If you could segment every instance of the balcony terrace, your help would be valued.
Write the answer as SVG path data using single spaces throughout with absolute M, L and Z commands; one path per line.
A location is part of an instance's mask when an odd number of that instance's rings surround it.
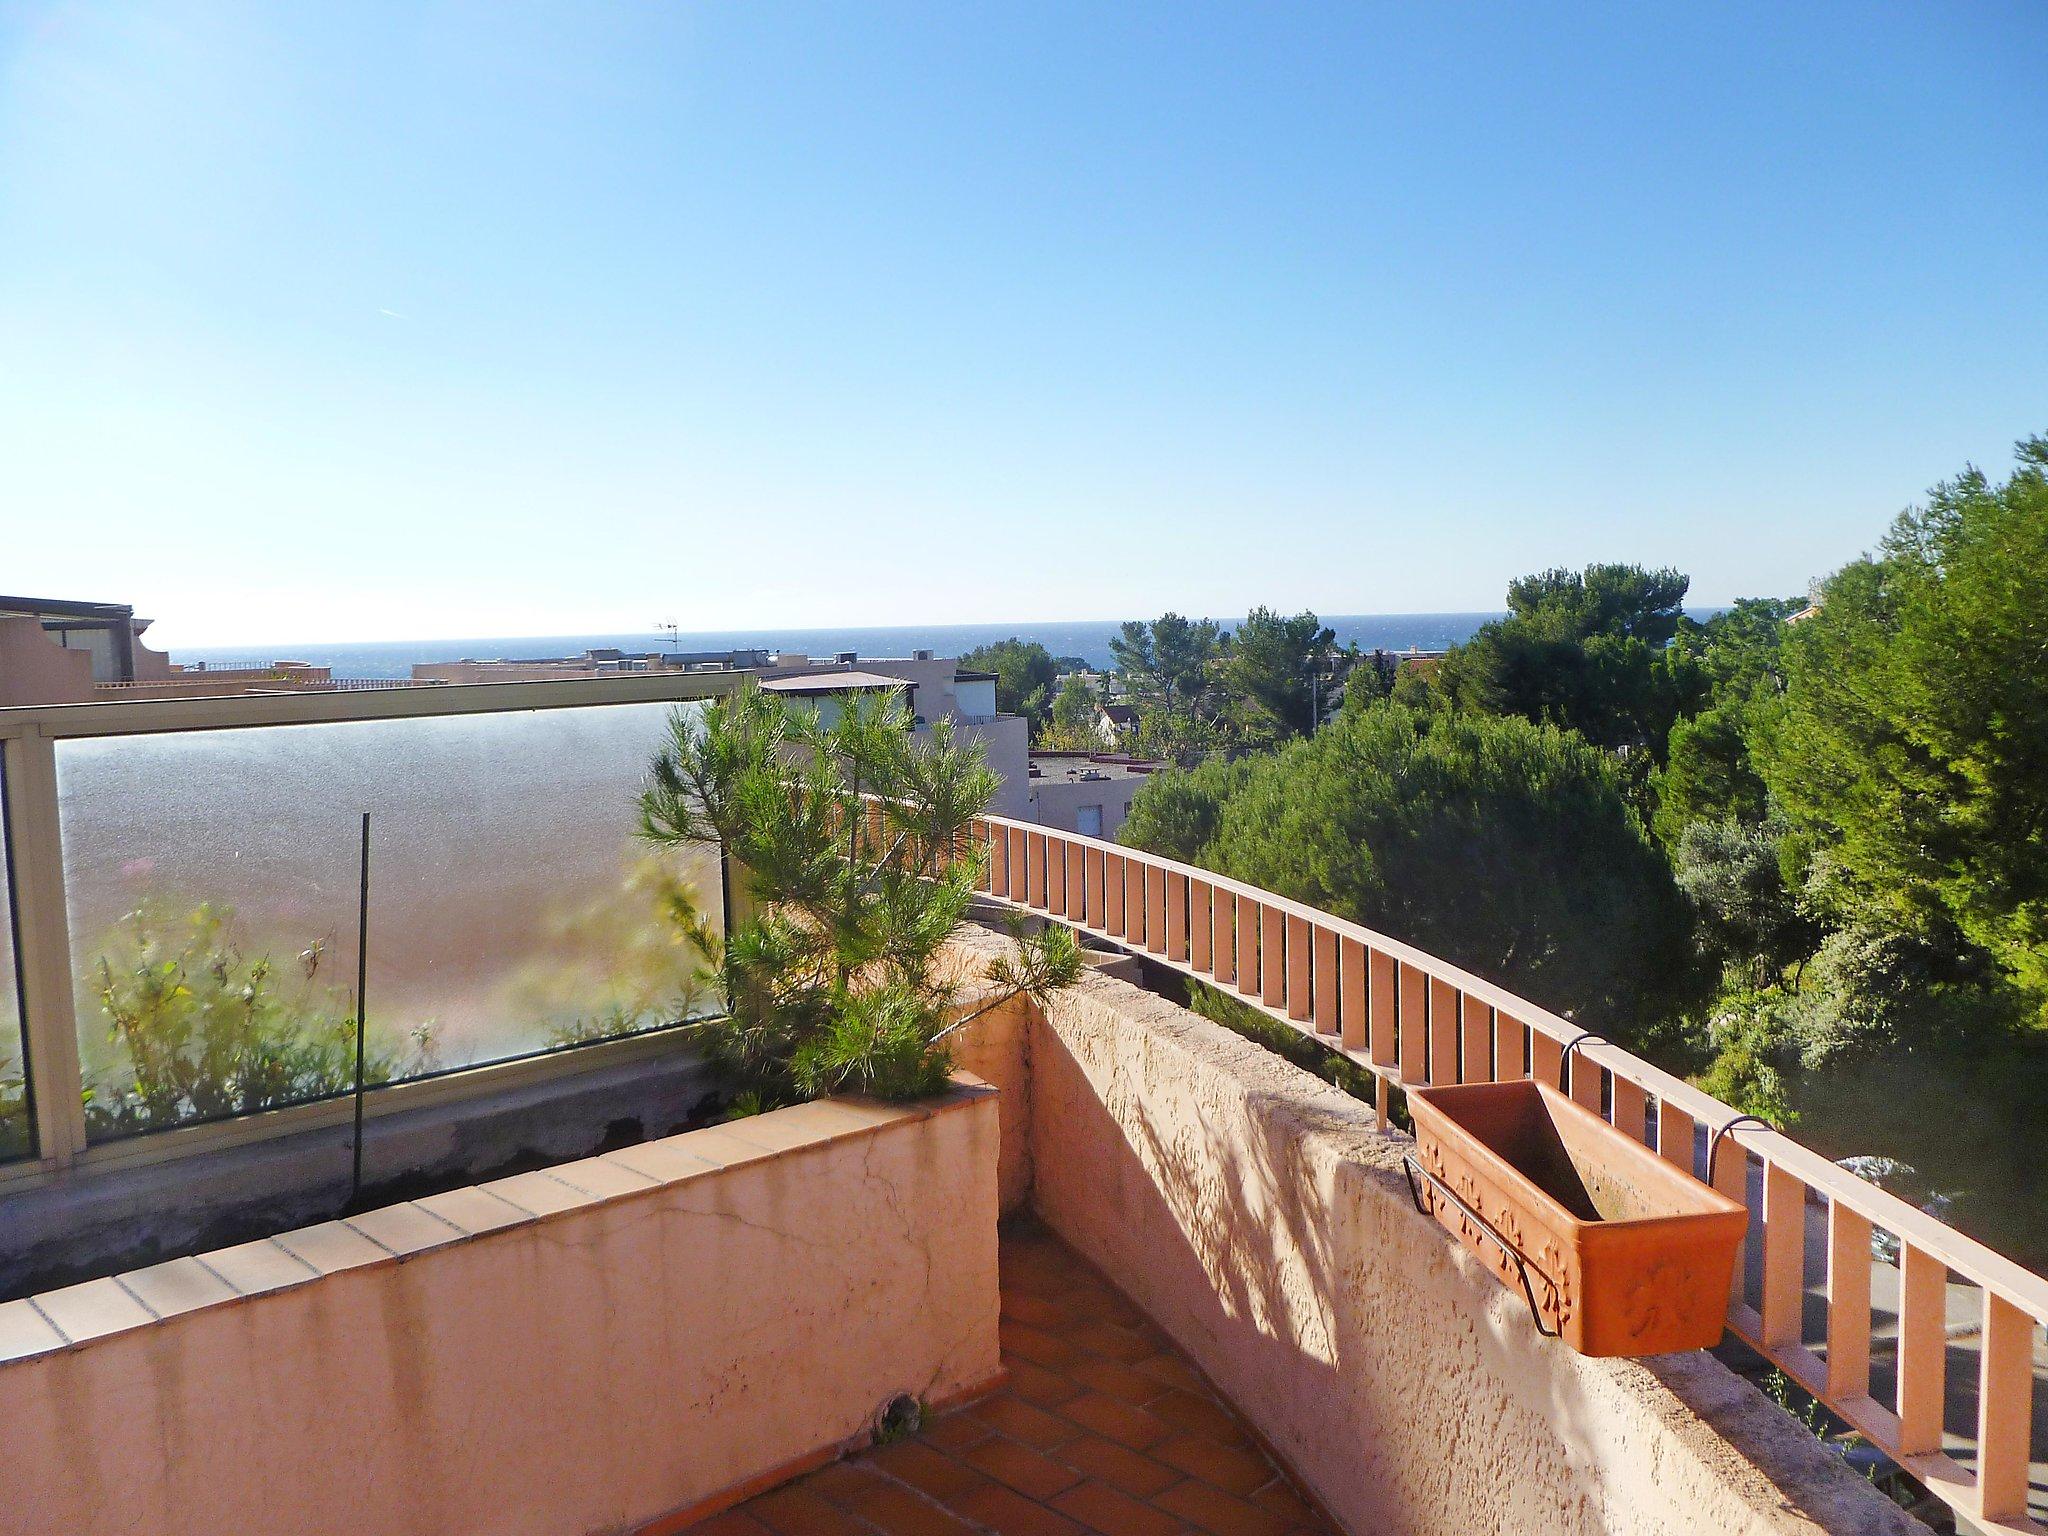
M 669 713 L 745 682 L 699 674 L 0 710 L 7 878 L 0 950 L 0 1058 L 22 1063 L 0 1113 L 0 1387 L 10 1483 L 0 1530 L 49 1531 L 924 1532 L 1283 1535 L 1288 1531 L 1905 1532 L 1920 1528 L 1812 1433 L 1708 1353 L 1594 1360 L 1538 1334 L 1523 1298 L 1410 1200 L 1402 1096 L 1415 1085 L 1539 1078 L 1752 1211 L 1728 1327 L 1977 1530 L 2036 1530 L 2048 1498 L 2038 1434 L 2048 1282 L 1614 1045 L 1407 945 L 1258 890 L 1092 838 L 990 816 L 974 824 L 983 897 L 1130 955 L 1147 986 L 1099 972 L 1041 1005 L 1015 998 L 962 1031 L 955 1091 L 917 1106 L 834 1099 L 705 1127 L 688 1020 L 716 1002 L 660 992 L 677 958 L 650 914 L 681 894 L 715 923 L 725 904 L 717 849 L 648 868 L 632 834 L 632 794 Z M 1346 1095 L 1164 996 L 1189 979 L 1220 988 L 1370 1072 L 1376 1099 Z M 148 1050 L 203 997 L 244 1006 L 232 1094 L 183 1080 Z M 969 978 L 1008 942 L 970 928 L 950 953 Z M 192 985 L 151 989 L 167 962 Z

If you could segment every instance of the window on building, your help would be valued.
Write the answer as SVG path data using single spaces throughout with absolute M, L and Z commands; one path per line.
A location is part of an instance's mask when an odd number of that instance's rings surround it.
M 1077 831 L 1084 835 L 1098 837 L 1103 835 L 1103 806 L 1099 804 L 1078 806 L 1077 813 Z

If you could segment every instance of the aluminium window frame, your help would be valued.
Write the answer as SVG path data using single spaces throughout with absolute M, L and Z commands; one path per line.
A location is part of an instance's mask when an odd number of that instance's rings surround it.
M 0 708 L 0 778 L 5 778 L 5 829 L 22 1042 L 34 1136 L 34 1154 L 0 1164 L 0 1195 L 101 1171 L 163 1162 L 344 1122 L 353 1115 L 351 1095 L 87 1144 L 56 768 L 57 743 L 75 739 L 706 700 L 732 694 L 754 682 L 748 671 L 610 674 L 558 680 L 426 685 L 411 688 L 146 699 Z M 379 1087 L 365 1098 L 365 1116 L 375 1117 L 570 1077 L 618 1063 L 690 1050 L 691 1030 L 673 1024 L 568 1049 L 548 1050 Z

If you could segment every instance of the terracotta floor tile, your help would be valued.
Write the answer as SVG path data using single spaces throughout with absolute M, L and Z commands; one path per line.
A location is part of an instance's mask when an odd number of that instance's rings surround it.
M 1205 1436 L 1226 1444 L 1243 1443 L 1243 1432 L 1235 1417 L 1205 1393 L 1195 1393 L 1174 1389 L 1163 1394 L 1146 1405 L 1146 1411 L 1178 1429 Z
M 770 1529 L 745 1512 L 744 1506 L 716 1515 L 689 1528 L 687 1536 L 771 1536 Z
M 1183 1473 L 1115 1442 L 1095 1435 L 1088 1435 L 1059 1447 L 1055 1458 L 1093 1478 L 1108 1483 L 1124 1492 L 1140 1498 L 1149 1498 L 1182 1480 Z
M 1206 1384 L 1198 1373 L 1180 1357 L 1170 1352 L 1162 1352 L 1135 1363 L 1134 1369 L 1156 1378 L 1166 1385 L 1193 1391 L 1207 1391 Z
M 698 1526 L 689 1536 L 1044 1536 L 1336 1536 L 1325 1517 L 1302 1500 L 1201 1378 L 1130 1303 L 1042 1229 L 1008 1229 L 1001 1238 L 1002 1336 L 1008 1379 L 1001 1391 L 930 1421 L 917 1436 L 839 1461 Z
M 1191 1479 L 1175 1486 L 1152 1500 L 1155 1505 L 1180 1517 L 1214 1536 L 1282 1536 L 1289 1522 L 1251 1503 L 1228 1494 L 1198 1479 Z
M 1080 1480 L 1075 1471 L 1020 1443 L 996 1436 L 963 1452 L 962 1459 L 976 1469 L 1032 1499 L 1047 1500 Z
M 1093 1432 L 1141 1452 L 1169 1436 L 1172 1428 L 1147 1410 L 1102 1393 L 1091 1392 L 1060 1406 L 1058 1413 Z
M 1291 1525 L 1302 1525 L 1315 1520 L 1315 1513 L 1288 1482 L 1283 1478 L 1276 1477 L 1251 1496 L 1254 1503 L 1283 1519 Z
M 1067 1323 L 1069 1316 L 1061 1304 L 1043 1297 L 1012 1289 L 1004 1291 L 1001 1300 L 1001 1314 L 1003 1318 L 1052 1331 L 1056 1331 Z
M 1162 1343 L 1147 1330 L 1131 1328 L 1103 1321 L 1089 1321 L 1066 1330 L 1064 1337 L 1083 1349 L 1128 1364 L 1150 1357 L 1159 1352 Z
M 867 1536 L 860 1524 L 844 1510 L 813 1493 L 799 1488 L 785 1488 L 759 1497 L 740 1507 L 781 1536 Z
M 881 1482 L 858 1496 L 852 1508 L 856 1514 L 890 1536 L 970 1536 L 975 1528 L 946 1508 L 899 1484 Z
M 1076 1341 L 1024 1324 L 1004 1319 L 999 1324 L 1001 1347 L 1005 1357 L 1014 1355 L 1048 1368 L 1061 1369 L 1068 1367 L 1083 1357 L 1083 1352 Z
M 1070 1379 L 1088 1388 L 1140 1405 L 1160 1396 L 1170 1388 L 1156 1377 L 1143 1373 L 1120 1361 L 1093 1356 L 1074 1363 L 1066 1372 Z
M 1084 1388 L 1067 1374 L 1034 1364 L 1019 1357 L 1014 1357 L 1004 1362 L 1009 1374 L 1005 1387 L 1009 1394 L 1039 1407 L 1052 1407 L 1079 1395 Z M 1155 1386 L 1155 1395 L 1160 1388 Z
M 1086 1481 L 1059 1495 L 1052 1503 L 1055 1508 L 1105 1536 L 1175 1536 L 1182 1522 L 1170 1513 L 1131 1498 L 1105 1483 Z
M 1044 1505 L 1024 1498 L 1005 1486 L 991 1485 L 963 1497 L 955 1507 L 957 1512 L 1006 1536 L 1085 1536 L 1084 1528 Z
M 1239 1497 L 1250 1497 L 1276 1479 L 1272 1464 L 1255 1451 L 1225 1446 L 1200 1435 L 1180 1433 L 1153 1447 L 1148 1454 L 1159 1461 Z
M 1083 1431 L 1070 1421 L 1005 1393 L 975 1405 L 975 1416 L 1003 1435 L 1040 1450 L 1046 1450 L 1078 1436 Z
M 870 1457 L 863 1456 L 841 1460 L 802 1478 L 794 1486 L 839 1504 L 845 1504 L 856 1494 L 881 1480 L 881 1474 L 874 1466 Z
M 919 1440 L 910 1440 L 887 1446 L 873 1453 L 870 1464 L 922 1493 L 942 1502 L 955 1498 L 983 1484 L 987 1479 L 969 1466 Z M 855 1501 L 865 1490 L 856 1490 Z

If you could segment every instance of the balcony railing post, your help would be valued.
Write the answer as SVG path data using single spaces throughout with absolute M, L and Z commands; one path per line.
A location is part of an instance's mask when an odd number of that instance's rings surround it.
M 4 788 L 22 1014 L 23 1044 L 40 1158 L 49 1167 L 67 1167 L 86 1148 L 86 1130 L 58 797 L 54 741 L 37 733 L 10 736 L 4 740 Z

